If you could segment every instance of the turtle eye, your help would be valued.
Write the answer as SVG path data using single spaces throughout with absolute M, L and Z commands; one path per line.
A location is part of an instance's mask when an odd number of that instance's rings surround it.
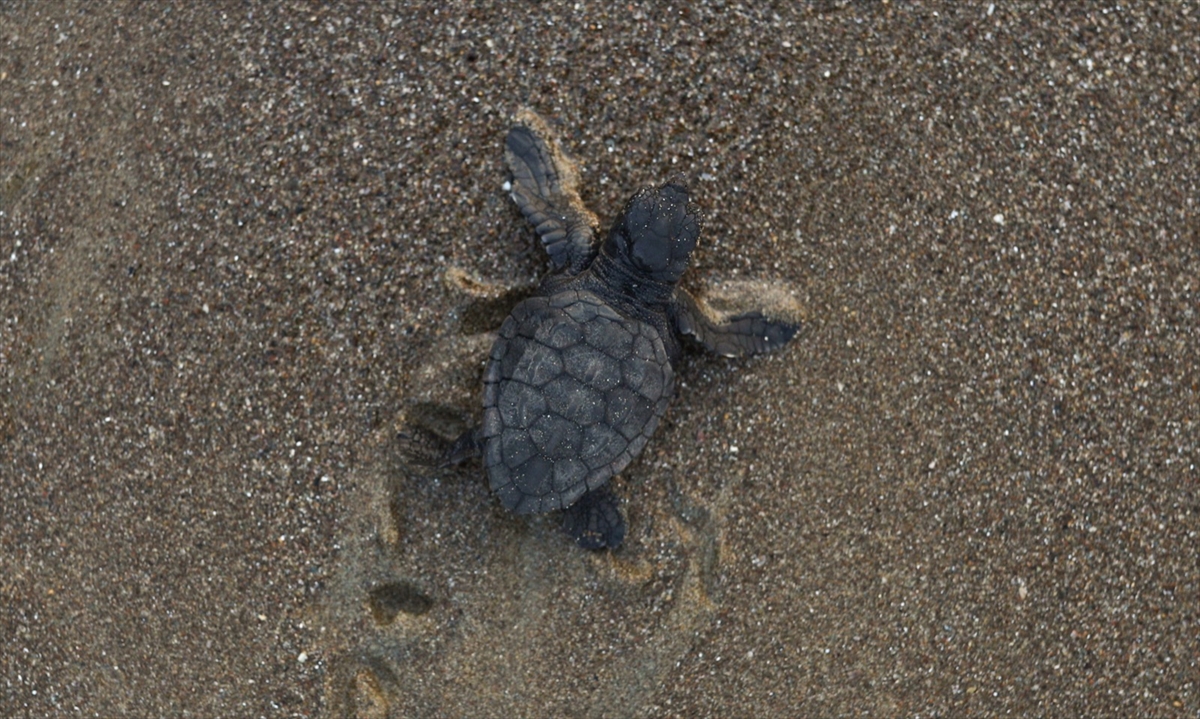
M 700 229 L 697 217 L 694 213 L 689 213 L 684 218 L 680 225 L 675 244 L 676 250 L 675 255 L 676 259 L 682 258 L 686 259 L 696 247 Z
M 627 229 L 624 222 L 618 221 L 611 229 L 608 236 L 608 244 L 611 246 L 613 255 L 623 257 L 629 254 L 632 243 Z

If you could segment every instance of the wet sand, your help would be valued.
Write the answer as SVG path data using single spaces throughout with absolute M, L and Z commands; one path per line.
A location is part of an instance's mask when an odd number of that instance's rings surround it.
M 174 11 L 152 3 L 13 2 L 0 10 L 0 716 L 804 716 L 1197 716 L 1200 712 L 1200 416 L 1200 13 L 1169 3 L 1075 10 L 1073 5 L 733 4 L 667 11 L 636 5 L 473 4 L 451 12 L 401 3 L 284 4 L 268 10 L 233 1 Z M 478 331 L 499 311 L 443 281 L 448 266 L 510 286 L 533 281 L 546 264 L 503 188 L 502 135 L 521 104 L 548 117 L 581 167 L 582 197 L 606 223 L 635 188 L 681 174 L 707 219 L 688 287 L 748 278 L 789 285 L 810 321 L 780 354 L 735 362 L 691 353 L 681 366 L 682 391 L 649 448 L 616 483 L 631 526 L 626 545 L 612 554 L 578 551 L 550 518 L 514 518 L 488 493 L 478 464 L 443 472 L 426 466 L 438 443 L 412 426 L 433 416 L 452 428 L 476 411 Z

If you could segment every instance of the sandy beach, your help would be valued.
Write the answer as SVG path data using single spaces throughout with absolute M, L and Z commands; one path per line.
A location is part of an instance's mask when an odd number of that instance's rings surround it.
M 645 3 L 167 3 L 18 1 L 0 4 L 0 717 L 1200 717 L 1200 10 L 1185 3 L 704 3 L 663 8 Z M 581 195 L 606 227 L 635 189 L 678 176 L 704 214 L 704 234 L 683 285 L 699 293 L 727 282 L 766 282 L 789 293 L 807 318 L 797 339 L 779 353 L 734 361 L 689 351 L 679 368 L 680 393 L 648 448 L 614 483 L 630 528 L 617 552 L 580 551 L 551 516 L 515 517 L 490 493 L 479 462 L 436 468 L 443 435 L 479 420 L 480 357 L 510 295 L 477 296 L 446 280 L 451 267 L 496 288 L 529 286 L 547 269 L 544 254 L 504 188 L 503 138 L 519 106 L 545 116 L 580 167 Z

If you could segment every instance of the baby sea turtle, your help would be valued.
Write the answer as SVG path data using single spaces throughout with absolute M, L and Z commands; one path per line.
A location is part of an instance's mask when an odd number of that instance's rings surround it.
M 543 120 L 530 110 L 521 110 L 507 136 L 505 157 L 512 174 L 511 197 L 535 228 L 552 266 L 533 296 L 519 303 L 502 325 L 487 362 L 484 379 L 482 426 L 461 438 L 451 454 L 457 459 L 481 451 L 491 488 L 507 508 L 519 514 L 564 510 L 564 527 L 583 548 L 619 547 L 627 529 L 608 482 L 640 453 L 658 425 L 675 392 L 681 334 L 693 338 L 709 350 L 727 356 L 751 355 L 782 346 L 796 334 L 797 324 L 768 317 L 759 309 L 724 318 L 715 317 L 677 284 L 699 239 L 700 219 L 682 183 L 671 182 L 634 193 L 602 242 L 597 240 L 597 218 L 583 204 L 577 191 L 578 173 Z

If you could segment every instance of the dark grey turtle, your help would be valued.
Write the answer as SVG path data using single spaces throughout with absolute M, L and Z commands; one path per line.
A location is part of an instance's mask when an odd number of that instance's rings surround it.
M 683 185 L 675 182 L 640 190 L 630 199 L 603 242 L 596 241 L 596 219 L 577 195 L 577 172 L 540 116 L 522 109 L 507 136 L 505 156 L 512 175 L 511 196 L 534 227 L 550 258 L 551 269 L 534 295 L 516 306 L 500 329 L 485 369 L 482 427 L 463 437 L 455 452 L 460 458 L 470 450 L 481 451 L 491 487 L 508 509 L 521 514 L 565 510 L 564 527 L 583 548 L 618 547 L 627 530 L 608 482 L 640 453 L 658 425 L 675 392 L 675 368 L 681 356 L 680 335 L 689 336 L 713 352 L 728 356 L 749 355 L 780 347 L 794 336 L 798 326 L 754 310 L 723 319 L 709 315 L 678 283 L 699 237 L 700 219 Z

